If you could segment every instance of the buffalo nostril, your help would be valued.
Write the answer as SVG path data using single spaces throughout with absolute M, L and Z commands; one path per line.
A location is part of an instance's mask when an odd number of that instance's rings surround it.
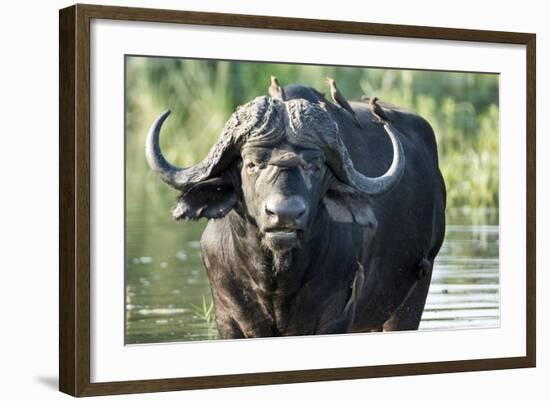
M 302 219 L 307 212 L 307 207 L 304 201 L 300 197 L 292 196 L 287 198 L 280 195 L 275 195 L 268 198 L 264 206 L 265 215 L 271 219 L 275 219 L 278 223 L 285 224 L 295 224 Z

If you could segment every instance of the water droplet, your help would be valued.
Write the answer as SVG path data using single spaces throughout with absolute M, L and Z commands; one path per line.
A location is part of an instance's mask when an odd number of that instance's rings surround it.
M 141 256 L 139 259 L 142 264 L 150 264 L 153 260 L 153 258 L 149 256 Z
M 186 252 L 182 250 L 176 253 L 176 258 L 180 260 L 181 261 L 187 261 L 188 257 Z
M 189 241 L 188 244 L 189 247 L 192 248 L 196 249 L 200 248 L 200 242 L 198 241 Z

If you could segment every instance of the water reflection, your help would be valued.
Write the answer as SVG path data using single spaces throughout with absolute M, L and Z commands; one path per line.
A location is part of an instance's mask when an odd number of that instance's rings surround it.
M 126 344 L 134 344 L 215 339 L 217 332 L 212 317 L 210 288 L 200 257 L 199 240 L 206 222 L 186 222 L 178 225 L 169 218 L 168 205 L 162 210 L 157 202 L 154 210 L 145 210 L 145 205 L 151 203 L 140 200 L 127 203 L 126 234 Z M 496 211 L 464 210 L 453 210 L 447 213 L 448 224 L 444 244 L 437 259 L 429 295 L 420 330 L 492 327 L 499 326 L 499 310 L 498 215 Z M 148 191 L 146 185 L 145 196 L 150 196 L 162 189 L 152 188 Z
M 429 294 L 420 326 L 420 330 L 494 327 L 499 325 L 499 234 L 497 210 L 451 210 L 447 215 L 448 224 L 444 243 L 437 258 Z

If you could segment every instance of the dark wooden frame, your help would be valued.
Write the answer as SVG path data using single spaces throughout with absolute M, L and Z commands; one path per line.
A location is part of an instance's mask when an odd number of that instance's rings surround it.
M 59 213 L 60 232 L 59 343 L 59 390 L 74 396 L 84 396 L 272 384 L 458 372 L 533 367 L 536 363 L 536 339 L 535 194 L 536 46 L 536 34 L 396 25 L 353 22 L 164 10 L 86 5 L 79 4 L 60 10 L 59 19 L 60 95 L 59 112 L 60 134 Z M 90 22 L 92 18 L 237 27 L 401 37 L 518 44 L 526 46 L 527 86 L 527 178 L 527 229 L 526 245 L 527 295 L 526 356 L 520 357 L 340 368 L 213 376 L 94 383 L 90 383 L 90 101 Z

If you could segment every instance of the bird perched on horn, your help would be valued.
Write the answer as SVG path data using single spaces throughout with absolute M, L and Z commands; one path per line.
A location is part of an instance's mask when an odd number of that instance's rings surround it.
M 355 124 L 359 127 L 362 127 L 358 120 L 354 111 L 346 99 L 337 86 L 335 80 L 326 76 L 326 81 L 329 86 L 331 96 L 334 102 L 342 108 L 346 110 L 351 116 Z
M 379 99 L 377 97 L 373 97 L 369 100 L 369 104 L 371 111 L 378 120 L 379 123 L 383 124 L 391 121 L 384 111 L 381 106 L 377 103 Z
M 285 95 L 284 90 L 280 85 L 276 76 L 271 75 L 271 83 L 269 89 L 269 95 L 273 98 L 275 98 L 282 101 L 285 101 Z

